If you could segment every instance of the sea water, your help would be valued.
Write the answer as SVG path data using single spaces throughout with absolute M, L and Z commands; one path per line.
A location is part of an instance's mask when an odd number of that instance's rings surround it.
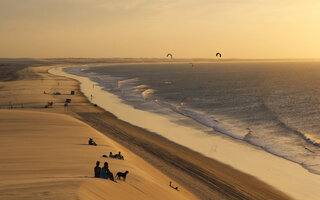
M 214 63 L 183 63 L 149 64 L 111 64 L 103 66 L 84 66 L 65 68 L 65 72 L 79 76 L 87 77 L 98 84 L 104 90 L 116 95 L 125 103 L 137 109 L 155 113 L 166 117 L 178 125 L 198 127 L 197 123 L 208 128 L 203 130 L 208 134 L 223 134 L 235 140 L 241 140 L 251 145 L 257 146 L 270 153 L 299 164 L 312 173 L 320 174 L 320 62 L 216 62 Z M 190 119 L 195 122 L 190 124 Z

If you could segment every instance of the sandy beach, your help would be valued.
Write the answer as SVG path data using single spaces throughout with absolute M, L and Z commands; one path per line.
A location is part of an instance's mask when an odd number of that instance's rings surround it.
M 1 146 L 1 151 L 6 153 L 1 156 L 1 199 L 87 199 L 132 199 L 132 195 L 137 199 L 197 199 L 182 188 L 180 192 L 174 190 L 168 187 L 169 178 L 137 156 L 82 122 L 72 117 L 59 114 L 32 111 L 10 110 L 0 110 L 1 126 L 1 139 L 5 144 Z M 117 183 L 92 177 L 93 169 L 92 167 L 98 159 L 102 163 L 106 161 L 110 164 L 110 170 L 114 173 L 119 171 L 123 172 L 129 170 L 128 178 L 126 182 L 119 180 Z M 116 152 L 121 151 L 125 156 L 125 160 L 102 158 L 102 154 L 108 154 L 109 151 Z M 90 146 L 85 143 L 88 137 L 94 138 L 99 146 Z
M 78 82 L 68 78 L 53 75 L 46 72 L 52 67 L 34 67 L 23 69 L 15 74 L 19 79 L 0 83 L 1 131 L 0 136 L 5 145 L 1 145 L 1 152 L 7 152 L 0 156 L 1 164 L 0 173 L 1 199 L 146 199 L 290 199 L 290 197 L 257 179 L 220 162 L 213 160 L 172 142 L 160 136 L 120 120 L 112 114 L 91 104 L 80 92 Z M 106 180 L 93 178 L 93 167 L 97 160 L 109 162 L 112 173 L 126 170 L 130 171 L 126 182 L 120 181 L 116 183 Z M 111 151 L 115 152 L 121 151 L 125 157 L 124 161 L 102 158 L 101 154 L 107 154 Z M 95 147 L 86 144 L 89 137 L 93 137 L 99 145 Z M 168 186 L 170 180 L 178 186 L 180 191 L 174 190 Z M 63 107 L 66 98 L 71 98 L 72 102 L 68 108 Z M 55 102 L 52 108 L 43 108 L 50 101 Z M 75 91 L 76 95 L 70 95 L 70 91 Z M 62 95 L 52 95 L 58 91 Z
M 299 1 L 235 0 L 231 1 L 211 0 L 196 1 L 136 0 L 0 0 L 0 142 L 0 200 L 41 199 L 114 200 L 130 199 L 251 200 L 320 200 L 320 44 L 319 35 L 320 1 L 313 0 Z
M 19 104 L 13 104 L 13 109 L 0 109 L 0 135 L 2 143 L 1 148 L 1 153 L 0 184 L 0 199 L 151 199 L 198 199 L 182 187 L 177 191 L 168 186 L 170 179 L 158 170 L 139 157 L 86 124 L 68 115 L 58 113 L 63 111 L 62 106 L 56 106 L 50 110 L 41 108 L 40 101 L 49 100 L 53 97 L 42 95 L 39 99 L 36 94 L 48 85 L 43 81 L 39 82 L 35 80 L 22 80 L 12 84 L 12 88 L 18 89 L 2 96 L 1 105 L 3 106 L 6 101 L 4 97 L 12 98 L 13 94 L 16 103 L 19 98 Z M 97 160 L 103 165 L 105 161 L 109 163 L 110 169 L 113 173 L 129 171 L 126 181 L 117 180 L 117 183 L 108 180 L 93 178 L 93 168 Z M 119 150 L 125 156 L 125 160 L 121 160 L 101 157 L 110 152 L 117 153 Z M 88 138 L 94 138 L 98 146 L 87 145 Z

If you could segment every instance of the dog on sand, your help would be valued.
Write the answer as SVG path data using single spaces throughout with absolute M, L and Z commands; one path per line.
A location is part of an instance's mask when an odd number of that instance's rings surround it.
M 125 182 L 126 178 L 126 177 L 129 172 L 130 171 L 125 171 L 124 173 L 122 172 L 118 172 L 116 175 L 116 176 L 120 181 L 121 177 L 122 177 Z

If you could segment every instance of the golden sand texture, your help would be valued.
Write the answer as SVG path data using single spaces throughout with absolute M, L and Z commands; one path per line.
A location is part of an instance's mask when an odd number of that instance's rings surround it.
M 0 136 L 2 144 L 0 148 L 1 153 L 0 158 L 0 199 L 195 199 L 195 197 L 182 188 L 178 191 L 171 189 L 168 185 L 170 179 L 159 171 L 131 152 L 114 142 L 84 123 L 72 117 L 66 115 L 33 111 L 9 110 L 0 110 Z M 111 172 L 115 174 L 119 171 L 123 172 L 127 170 L 129 171 L 126 181 L 117 180 L 117 183 L 108 180 L 97 178 L 93 178 L 93 168 L 97 160 L 103 162 L 108 161 Z M 101 157 L 104 154 L 108 154 L 109 151 L 116 152 L 120 151 L 125 156 L 125 160 L 121 160 Z M 90 136 L 98 143 L 98 146 L 93 146 L 87 145 L 87 141 Z

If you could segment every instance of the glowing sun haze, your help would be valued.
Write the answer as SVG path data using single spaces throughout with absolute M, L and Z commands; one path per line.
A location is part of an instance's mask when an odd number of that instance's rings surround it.
M 177 57 L 193 58 L 199 57 L 213 58 L 218 50 L 227 58 L 320 58 L 320 0 L 314 0 L 169 0 L 13 0 L 0 0 L 0 57 L 158 57 L 165 57 L 166 53 L 171 52 Z

